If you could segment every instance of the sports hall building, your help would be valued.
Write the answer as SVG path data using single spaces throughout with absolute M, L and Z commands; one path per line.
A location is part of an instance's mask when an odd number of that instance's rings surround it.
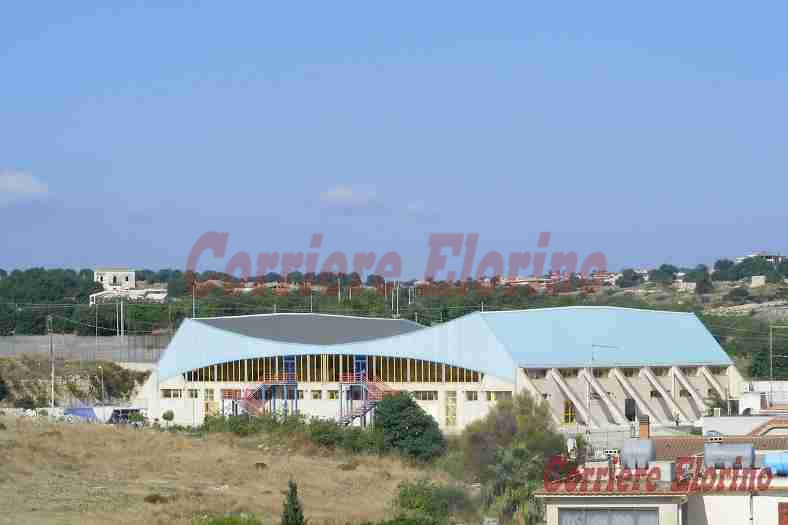
M 408 391 L 446 432 L 456 432 L 487 413 L 494 404 L 524 390 L 549 404 L 555 424 L 569 430 L 626 428 L 641 415 L 648 415 L 653 425 L 696 423 L 706 411 L 705 400 L 714 395 L 733 403 L 743 381 L 729 357 L 694 314 L 609 307 L 568 307 L 474 313 L 436 326 L 424 327 L 408 320 L 354 317 L 319 314 L 277 314 L 191 319 L 184 320 L 141 393 L 151 418 L 160 418 L 165 411 L 173 410 L 176 424 L 199 425 L 207 414 L 274 411 L 297 411 L 308 416 L 336 419 L 346 424 L 368 424 L 377 402 L 391 392 Z

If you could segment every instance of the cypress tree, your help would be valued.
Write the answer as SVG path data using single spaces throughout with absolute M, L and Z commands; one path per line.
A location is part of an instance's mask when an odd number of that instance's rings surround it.
M 284 503 L 281 524 L 284 525 L 304 525 L 305 521 L 301 504 L 298 498 L 297 485 L 294 481 L 290 480 L 288 483 L 289 490 Z

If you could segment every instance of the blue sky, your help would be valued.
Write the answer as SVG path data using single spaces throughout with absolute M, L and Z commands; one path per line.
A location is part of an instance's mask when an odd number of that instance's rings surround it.
M 688 265 L 760 249 L 787 252 L 788 66 L 785 7 L 732 8 L 719 4 L 554 8 L 513 3 L 467 7 L 454 3 L 343 4 L 270 6 L 248 3 L 156 7 L 108 8 L 83 2 L 59 5 L 27 3 L 4 8 L 0 47 L 0 232 L 5 240 L 0 267 L 127 265 L 138 268 L 185 267 L 188 252 L 202 232 L 230 232 L 227 257 L 202 256 L 200 267 L 222 269 L 234 252 L 308 251 L 311 233 L 324 233 L 320 264 L 331 251 L 399 252 L 406 277 L 424 275 L 430 232 L 480 233 L 479 252 L 535 251 L 539 231 L 553 232 L 549 251 L 604 252 L 611 268 L 672 263 Z

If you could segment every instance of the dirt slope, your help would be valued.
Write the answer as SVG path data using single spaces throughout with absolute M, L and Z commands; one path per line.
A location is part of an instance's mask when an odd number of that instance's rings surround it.
M 440 478 L 434 473 L 416 469 L 390 458 L 360 457 L 354 471 L 340 468 L 349 459 L 325 454 L 271 450 L 257 438 L 241 439 L 226 435 L 195 438 L 149 430 L 137 430 L 101 425 L 71 425 L 0 417 L 8 428 L 0 431 L 0 523 L 50 524 L 98 524 L 102 523 L 157 524 L 190 523 L 195 514 L 252 511 L 265 522 L 277 523 L 288 478 L 296 480 L 310 523 L 344 523 L 383 518 L 400 481 L 425 477 Z M 145 498 L 152 495 L 162 496 L 166 503 L 146 503 Z

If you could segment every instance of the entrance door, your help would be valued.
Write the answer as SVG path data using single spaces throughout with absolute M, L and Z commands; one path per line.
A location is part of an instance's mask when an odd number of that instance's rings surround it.
M 446 413 L 445 426 L 450 427 L 456 426 L 457 414 L 457 391 L 450 391 L 446 393 Z
M 627 420 L 634 422 L 637 418 L 637 410 L 635 400 L 631 398 L 625 398 L 625 416 Z
M 367 371 L 367 361 L 366 356 L 360 356 L 356 355 L 354 358 L 354 374 L 359 377 L 363 376 L 366 377 Z

